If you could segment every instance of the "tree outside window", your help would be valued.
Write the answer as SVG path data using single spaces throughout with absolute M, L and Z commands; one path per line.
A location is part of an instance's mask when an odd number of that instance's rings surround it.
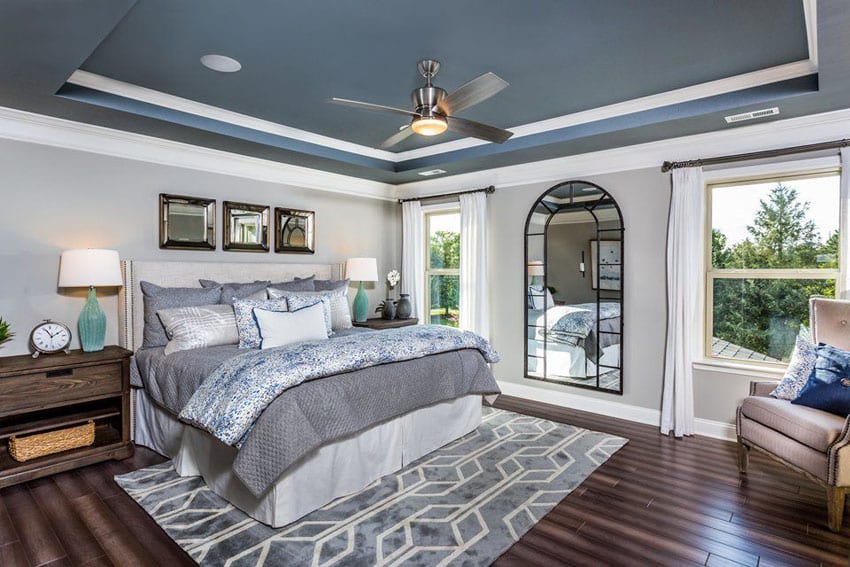
M 460 258 L 460 216 L 458 211 L 442 211 L 426 214 L 426 223 L 428 252 L 426 256 L 426 295 L 427 303 L 426 310 L 429 314 L 429 323 L 457 327 L 459 318 L 459 280 Z
M 835 297 L 838 274 L 839 177 L 836 173 L 710 186 L 710 252 L 707 282 L 708 322 L 707 352 L 716 357 L 775 363 L 789 360 L 800 325 L 808 325 L 808 299 L 814 296 Z

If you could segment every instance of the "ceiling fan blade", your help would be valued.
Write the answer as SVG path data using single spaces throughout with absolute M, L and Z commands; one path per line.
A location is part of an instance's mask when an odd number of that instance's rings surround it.
M 334 97 L 329 100 L 330 103 L 364 109 L 371 110 L 390 112 L 410 117 L 416 117 L 420 115 L 412 111 L 406 110 L 393 107 L 363 102 L 340 98 Z
M 381 143 L 379 147 L 382 149 L 387 149 L 399 143 L 413 134 L 413 130 L 407 125 Z
M 493 96 L 508 86 L 508 83 L 493 73 L 488 72 L 466 83 L 440 101 L 437 106 L 442 113 L 448 116 L 456 114 Z
M 453 116 L 449 116 L 447 120 L 449 130 L 466 136 L 470 136 L 492 142 L 497 143 L 502 143 L 509 139 L 513 134 L 512 132 L 485 124 Z

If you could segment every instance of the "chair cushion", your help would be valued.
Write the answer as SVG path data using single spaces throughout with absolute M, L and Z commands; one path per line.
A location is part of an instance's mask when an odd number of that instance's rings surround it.
M 829 447 L 840 435 L 844 425 L 845 419 L 836 415 L 804 406 L 792 405 L 789 401 L 766 397 L 747 397 L 741 407 L 742 414 L 750 419 L 812 448 L 825 453 Z

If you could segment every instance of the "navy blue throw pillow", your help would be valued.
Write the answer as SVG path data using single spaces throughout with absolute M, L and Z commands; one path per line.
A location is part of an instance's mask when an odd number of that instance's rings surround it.
M 810 407 L 845 417 L 850 415 L 850 352 L 846 351 L 821 343 L 818 347 L 818 356 L 813 370 L 806 384 L 797 397 L 791 403 Z

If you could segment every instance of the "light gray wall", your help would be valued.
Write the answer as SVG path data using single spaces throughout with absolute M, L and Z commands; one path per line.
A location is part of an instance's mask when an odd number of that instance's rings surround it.
M 659 410 L 662 393 L 666 324 L 666 230 L 671 187 L 669 174 L 662 174 L 659 169 L 645 169 L 597 176 L 586 179 L 603 187 L 615 198 L 621 208 L 625 230 L 624 317 L 624 393 L 620 396 L 523 378 L 523 311 L 524 303 L 523 232 L 527 213 L 537 198 L 556 183 L 552 182 L 497 189 L 489 198 L 489 234 L 491 277 L 491 331 L 493 344 L 502 355 L 502 361 L 493 366 L 497 379 Z M 738 401 L 746 395 L 750 377 L 713 371 L 695 371 L 696 417 L 732 422 Z M 563 181 L 571 179 L 566 172 Z
M 0 139 L 0 295 L 0 316 L 10 322 L 18 336 L 0 348 L 0 356 L 27 353 L 30 327 L 46 317 L 66 322 L 74 331 L 76 345 L 76 321 L 84 300 L 84 290 L 69 291 L 56 288 L 60 251 L 71 248 L 96 247 L 117 249 L 123 259 L 243 262 L 344 262 L 347 257 L 360 256 L 377 257 L 380 276 L 393 268 L 400 269 L 400 233 L 397 203 L 352 197 L 285 185 L 251 180 Z M 225 252 L 221 250 L 221 200 L 232 200 L 317 211 L 317 253 L 312 255 Z M 158 245 L 158 194 L 162 192 L 217 198 L 218 251 L 212 252 L 159 250 Z M 107 345 L 117 343 L 117 293 L 99 292 L 101 304 L 108 315 Z M 384 283 L 369 284 L 370 312 L 385 295 Z
M 547 258 L 546 265 L 547 285 L 555 288 L 557 291 L 553 296 L 555 300 L 562 300 L 569 304 L 596 302 L 596 292 L 592 287 L 590 252 L 590 241 L 597 238 L 597 223 L 591 219 L 588 223 L 549 224 L 546 235 L 547 243 Z M 584 252 L 586 272 L 584 278 L 579 270 L 582 252 Z M 619 228 L 619 223 L 601 223 L 602 228 Z

